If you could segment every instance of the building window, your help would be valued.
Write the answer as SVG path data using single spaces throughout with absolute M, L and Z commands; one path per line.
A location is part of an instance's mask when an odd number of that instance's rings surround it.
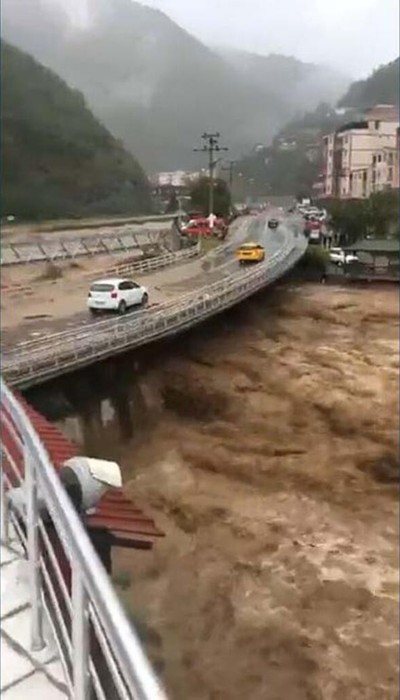
M 376 130 L 379 130 L 380 122 L 381 121 L 377 120 L 374 122 L 374 126 Z
M 393 167 L 389 167 L 388 170 L 388 180 L 391 181 L 393 180 Z
M 377 159 L 376 155 L 373 155 L 372 162 L 374 164 L 376 164 L 376 157 Z
M 378 163 L 382 162 L 382 157 L 380 153 L 377 158 Z
M 388 163 L 389 165 L 393 165 L 393 153 L 389 153 L 388 156 Z

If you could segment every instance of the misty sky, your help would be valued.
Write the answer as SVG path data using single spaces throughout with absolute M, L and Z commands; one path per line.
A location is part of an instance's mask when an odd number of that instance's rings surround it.
M 399 53 L 399 0 L 144 0 L 143 4 L 162 10 L 183 27 L 208 44 L 231 46 L 262 54 L 277 53 L 295 56 L 302 60 L 329 64 L 354 77 L 366 77 L 374 68 L 395 58 Z M 69 6 L 84 19 L 84 0 L 53 0 Z

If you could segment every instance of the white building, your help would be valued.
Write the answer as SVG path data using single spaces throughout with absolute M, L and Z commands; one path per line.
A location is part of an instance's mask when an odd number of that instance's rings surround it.
M 189 172 L 182 170 L 178 170 L 176 171 L 169 171 L 156 173 L 150 178 L 153 185 L 157 187 L 168 187 L 181 188 L 186 186 L 189 182 L 199 178 L 199 172 Z
M 373 192 L 394 187 L 396 178 L 395 170 L 397 132 L 399 125 L 399 113 L 397 108 L 389 105 L 378 105 L 366 113 L 363 121 L 349 123 L 340 128 L 335 133 L 324 136 L 324 196 L 328 197 L 349 198 L 362 198 L 367 197 Z

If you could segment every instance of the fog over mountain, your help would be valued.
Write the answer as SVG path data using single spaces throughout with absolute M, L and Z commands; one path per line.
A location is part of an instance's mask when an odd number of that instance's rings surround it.
M 128 0 L 87 0 L 84 21 L 76 22 L 60 1 L 44 0 L 2 0 L 2 37 L 30 53 L 65 79 L 69 85 L 82 91 L 90 107 L 114 135 L 122 139 L 148 170 L 198 167 L 201 156 L 192 152 L 204 130 L 219 130 L 235 158 L 257 143 L 268 143 L 276 132 L 297 113 L 314 108 L 321 100 L 336 101 L 344 92 L 350 81 L 330 68 L 303 63 L 294 58 L 276 55 L 264 56 L 211 49 L 192 36 L 161 12 Z

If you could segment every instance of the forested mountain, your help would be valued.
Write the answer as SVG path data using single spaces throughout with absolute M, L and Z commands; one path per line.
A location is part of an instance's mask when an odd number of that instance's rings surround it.
M 26 219 L 77 216 L 105 213 L 126 213 L 147 212 L 151 208 L 149 188 L 144 172 L 136 161 L 96 119 L 86 105 L 83 97 L 78 91 L 70 89 L 64 81 L 51 71 L 38 63 L 29 55 L 3 41 L 1 45 L 1 105 L 2 213 Z
M 352 83 L 346 93 L 339 102 L 339 106 L 363 110 L 378 104 L 384 104 L 399 105 L 400 79 L 400 57 L 396 60 L 375 70 L 366 80 L 362 80 Z
M 278 130 L 300 109 L 315 107 L 321 99 L 337 99 L 345 87 L 333 71 L 285 57 L 256 57 L 244 54 L 239 61 L 207 47 L 176 24 L 163 13 L 130 0 L 87 0 L 88 20 L 80 27 L 74 26 L 59 5 L 41 0 L 2 0 L 2 32 L 4 37 L 33 55 L 60 75 L 72 86 L 82 91 L 94 112 L 106 125 L 139 159 L 148 170 L 201 167 L 202 163 L 192 150 L 205 130 L 219 130 L 234 156 L 244 152 L 258 142 L 267 144 Z
M 313 111 L 305 114 L 291 121 L 279 131 L 270 146 L 257 149 L 239 162 L 237 167 L 243 174 L 245 178 L 254 178 L 256 183 L 255 187 L 259 194 L 289 195 L 308 194 L 321 168 L 321 139 L 324 133 L 328 133 L 340 125 L 344 117 L 328 104 L 322 103 Z

